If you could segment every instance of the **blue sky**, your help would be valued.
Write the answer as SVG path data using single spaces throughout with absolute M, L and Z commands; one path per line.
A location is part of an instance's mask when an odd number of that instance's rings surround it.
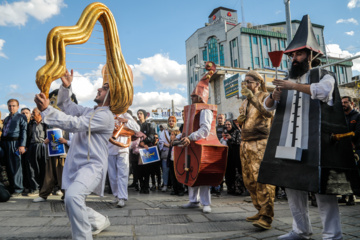
M 197 29 L 203 27 L 213 9 L 221 6 L 237 10 L 241 23 L 241 0 L 185 0 L 181 1 L 163 0 L 144 0 L 132 1 L 104 0 L 103 3 L 109 7 L 116 20 L 123 54 L 128 64 L 133 66 L 135 93 L 132 111 L 140 108 L 153 109 L 157 107 L 169 107 L 171 99 L 175 100 L 175 105 L 179 107 L 186 105 L 186 70 L 185 41 Z M 7 100 L 11 98 L 19 99 L 21 107 L 27 106 L 32 109 L 35 105 L 33 101 L 34 95 L 39 92 L 35 83 L 35 76 L 38 69 L 45 64 L 46 36 L 54 26 L 71 26 L 76 24 L 83 10 L 92 1 L 82 0 L 31 0 L 13 1 L 9 0 L 0 2 L 0 70 L 2 74 L 0 82 L 0 109 L 3 118 L 8 111 L 6 105 Z M 328 51 L 334 56 L 348 56 L 360 54 L 360 0 L 291 0 L 291 18 L 301 20 L 303 15 L 309 14 L 312 22 L 325 26 L 324 33 Z M 88 43 L 81 45 L 87 50 L 67 46 L 67 67 L 75 69 L 77 76 L 74 81 L 73 88 L 81 104 L 88 106 L 94 106 L 93 100 L 97 87 L 101 85 L 100 69 L 105 60 L 103 51 L 101 27 L 97 25 Z M 283 0 L 243 0 L 245 21 L 254 25 L 285 21 L 285 8 Z M 353 69 L 355 74 L 360 74 L 360 61 L 356 61 Z M 57 88 L 60 84 L 59 79 L 52 84 L 52 89 Z M 90 55 L 78 55 L 78 53 Z

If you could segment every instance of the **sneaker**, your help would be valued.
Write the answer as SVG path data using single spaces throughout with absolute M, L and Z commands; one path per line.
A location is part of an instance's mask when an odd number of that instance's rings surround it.
M 200 207 L 199 203 L 191 202 L 186 203 L 188 204 L 182 205 L 182 208 L 199 208 Z
M 119 200 L 117 196 L 115 196 L 113 200 L 110 202 L 115 204 L 116 202 L 117 204 Z
M 211 213 L 211 207 L 209 206 L 204 206 L 203 209 L 203 213 Z
M 307 238 L 306 238 L 302 236 L 301 236 L 293 231 L 292 231 L 288 233 L 280 236 L 276 239 L 283 240 L 294 240 L 309 239 Z
M 246 221 L 251 222 L 252 222 L 256 221 L 260 219 L 260 217 L 259 213 L 255 214 L 254 216 L 248 217 L 247 216 Z
M 40 195 L 39 194 L 39 190 L 34 190 L 36 191 L 33 191 L 27 194 L 27 196 L 32 197 Z
M 93 229 L 92 231 L 92 235 L 96 235 L 103 231 L 105 229 L 110 226 L 110 222 L 107 216 L 106 215 L 106 219 L 103 225 L 104 226 L 102 226 L 97 229 Z
M 46 200 L 47 199 L 40 197 L 38 197 L 32 200 L 34 201 L 32 202 L 36 203 L 41 202 L 45 202 Z
M 124 199 L 120 199 L 117 204 L 117 206 L 121 208 L 125 206 L 125 200 Z
M 166 192 L 167 190 L 167 186 L 166 185 L 162 187 L 164 188 L 161 189 L 162 192 Z

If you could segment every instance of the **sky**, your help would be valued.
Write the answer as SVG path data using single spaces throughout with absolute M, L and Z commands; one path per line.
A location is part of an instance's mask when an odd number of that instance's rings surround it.
M 240 23 L 242 21 L 241 0 L 184 0 L 180 1 L 164 0 L 139 0 L 135 1 L 113 0 L 104 0 L 103 2 L 112 12 L 117 24 L 122 52 L 128 65 L 132 68 L 134 76 L 134 98 L 131 110 L 136 111 L 140 108 L 144 108 L 148 111 L 158 108 L 167 108 L 171 106 L 171 100 L 174 100 L 175 107 L 180 108 L 187 104 L 186 87 L 186 62 L 185 41 L 199 28 L 204 26 L 212 10 L 220 6 L 237 10 Z M 57 26 L 72 26 L 76 24 L 82 12 L 93 1 L 83 0 L 7 0 L 0 2 L 0 76 L 0 109 L 3 119 L 7 114 L 7 99 L 16 98 L 20 103 L 20 108 L 27 107 L 31 109 L 35 108 L 34 97 L 39 91 L 35 82 L 36 72 L 45 64 L 46 54 L 46 39 L 50 30 Z M 347 57 L 360 55 L 360 0 L 290 0 L 291 20 L 301 20 L 303 15 L 309 14 L 312 23 L 323 25 L 326 47 L 329 55 L 337 57 Z M 72 86 L 80 105 L 91 107 L 95 105 L 93 101 L 97 90 L 102 84 L 101 69 L 106 60 L 102 29 L 100 24 L 96 25 L 88 42 L 82 45 L 72 45 L 66 47 L 67 68 L 75 70 L 75 77 Z M 243 0 L 243 9 L 245 21 L 256 25 L 286 21 L 284 0 Z M 354 61 L 353 75 L 360 75 L 360 59 Z M 58 88 L 61 83 L 59 79 L 52 83 L 51 90 Z

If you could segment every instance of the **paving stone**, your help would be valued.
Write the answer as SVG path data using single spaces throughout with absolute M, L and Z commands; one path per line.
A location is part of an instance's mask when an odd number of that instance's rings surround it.
M 193 222 L 209 222 L 209 218 L 205 217 L 204 215 L 200 215 L 196 214 L 197 215 L 187 215 L 188 218 Z

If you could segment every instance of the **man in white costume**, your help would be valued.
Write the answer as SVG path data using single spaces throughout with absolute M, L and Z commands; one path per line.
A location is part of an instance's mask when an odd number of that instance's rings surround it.
M 117 206 L 121 208 L 125 206 L 125 202 L 128 198 L 128 188 L 129 166 L 129 150 L 128 141 L 131 136 L 120 136 L 115 140 L 111 137 L 108 144 L 109 149 L 108 166 L 108 173 L 110 184 L 114 198 L 113 203 L 117 203 Z M 130 113 L 124 113 L 117 116 L 115 120 L 123 123 L 125 127 L 135 132 L 135 133 L 140 131 L 140 127 L 134 119 Z
M 67 157 L 63 171 L 63 177 L 62 188 L 66 190 L 65 203 L 65 208 L 71 223 L 72 233 L 73 239 L 92 239 L 92 235 L 97 234 L 109 226 L 110 224 L 108 217 L 104 216 L 90 208 L 86 206 L 85 201 L 87 196 L 93 192 L 103 197 L 105 179 L 108 166 L 108 142 L 114 128 L 114 120 L 113 115 L 109 108 L 110 102 L 109 91 L 109 84 L 105 83 L 98 91 L 94 101 L 98 104 L 93 108 L 88 108 L 77 105 L 71 101 L 72 90 L 71 85 L 73 78 L 73 69 L 70 74 L 67 70 L 63 77 L 61 77 L 62 85 L 59 90 L 58 97 L 58 105 L 63 112 L 57 110 L 49 105 L 49 101 L 43 93 L 35 95 L 35 101 L 45 123 L 55 127 L 58 127 L 66 131 L 73 132 L 74 136 Z

